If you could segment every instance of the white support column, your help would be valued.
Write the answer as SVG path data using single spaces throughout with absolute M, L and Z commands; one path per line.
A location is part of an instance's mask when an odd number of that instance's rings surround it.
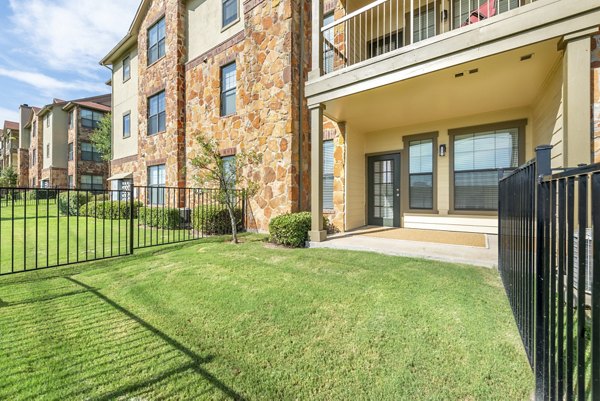
M 565 50 L 563 70 L 564 100 L 563 104 L 564 110 L 564 139 L 565 167 L 574 167 L 580 164 L 591 164 L 592 142 L 590 124 L 591 90 L 591 41 L 590 36 L 594 30 L 588 30 L 565 36 L 561 42 L 561 47 Z
M 324 105 L 318 104 L 310 108 L 311 126 L 311 215 L 312 219 L 311 230 L 309 234 L 310 241 L 316 242 L 320 242 L 325 240 L 327 236 L 323 226 L 323 115 Z
M 311 70 L 308 75 L 309 80 L 316 79 L 322 75 L 323 57 L 323 36 L 321 32 L 323 21 L 323 11 L 322 0 L 312 0 L 312 26 L 311 49 Z

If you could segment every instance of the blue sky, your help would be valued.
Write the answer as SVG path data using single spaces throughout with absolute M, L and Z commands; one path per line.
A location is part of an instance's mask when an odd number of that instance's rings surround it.
M 0 126 L 6 120 L 17 120 L 18 106 L 23 103 L 40 107 L 51 102 L 54 97 L 67 100 L 110 92 L 110 88 L 104 84 L 110 77 L 110 71 L 97 63 L 126 33 L 139 4 L 139 0 L 0 0 Z

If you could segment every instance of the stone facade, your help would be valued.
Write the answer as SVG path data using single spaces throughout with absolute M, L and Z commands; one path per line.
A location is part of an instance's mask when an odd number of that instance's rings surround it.
M 254 150 L 262 155 L 262 164 L 258 167 L 244 172 L 248 179 L 260 184 L 258 192 L 249 202 L 250 228 L 267 232 L 270 219 L 275 216 L 309 207 L 310 184 L 308 171 L 310 158 L 308 111 L 300 90 L 309 68 L 303 68 L 304 79 L 299 79 L 300 41 L 300 1 L 248 1 L 244 6 L 245 30 L 237 38 L 189 62 L 186 74 L 186 134 L 188 185 L 195 185 L 194 178 L 196 172 L 190 162 L 197 154 L 196 136 L 200 133 L 214 138 L 222 149 L 235 148 L 239 151 Z M 236 114 L 220 117 L 220 67 L 235 61 L 237 81 Z
M 176 187 L 185 186 L 185 67 L 183 62 L 185 58 L 185 15 L 186 11 L 185 0 L 154 0 L 151 4 L 138 34 L 139 74 L 139 120 L 138 161 L 134 173 L 134 182 L 139 185 L 147 185 L 147 170 L 150 165 L 166 164 L 166 185 Z M 147 135 L 148 98 L 164 90 L 166 97 L 166 130 L 151 136 Z M 148 29 L 164 17 L 166 24 L 166 56 L 148 66 L 147 50 L 148 46 Z
M 342 123 L 338 123 L 326 118 L 324 120 L 324 140 L 333 140 L 334 144 L 334 149 L 333 153 L 334 159 L 333 208 L 334 209 L 323 211 L 330 224 L 329 231 L 344 231 L 345 215 L 345 163 L 346 159 L 345 154 L 346 150 L 345 141 L 345 125 Z
M 18 177 L 18 187 L 29 187 L 30 183 L 29 178 L 29 149 L 19 149 L 17 155 Z
M 39 187 L 42 180 L 48 180 L 48 187 L 53 188 L 65 188 L 68 186 L 67 177 L 67 169 L 61 168 L 50 167 L 42 170 L 40 180 L 37 182 Z
M 77 106 L 70 110 L 73 114 L 73 120 L 74 124 L 68 130 L 68 144 L 73 143 L 73 160 L 68 160 L 67 176 L 73 177 L 73 185 L 76 189 L 81 187 L 81 175 L 91 175 L 102 176 L 105 184 L 108 177 L 109 169 L 109 163 L 104 161 L 99 162 L 82 160 L 82 149 L 81 144 L 84 142 L 90 142 L 90 137 L 94 129 L 87 128 L 82 126 L 80 117 L 81 113 L 81 107 Z M 67 178 L 67 186 L 68 184 L 68 177 Z
M 591 38 L 592 43 L 591 46 L 592 51 L 591 58 L 591 70 L 592 88 L 591 92 L 592 96 L 591 103 L 591 121 L 593 141 L 593 148 L 594 162 L 599 163 L 600 161 L 600 34 L 599 34 Z

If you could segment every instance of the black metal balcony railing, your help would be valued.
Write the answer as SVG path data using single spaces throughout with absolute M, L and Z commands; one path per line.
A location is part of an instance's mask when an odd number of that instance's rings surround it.
M 507 12 L 536 0 L 378 0 L 334 20 L 331 15 L 325 16 L 325 23 L 320 32 L 323 40 L 323 73 L 326 74 L 353 65 L 366 60 L 465 26 L 471 25 Z

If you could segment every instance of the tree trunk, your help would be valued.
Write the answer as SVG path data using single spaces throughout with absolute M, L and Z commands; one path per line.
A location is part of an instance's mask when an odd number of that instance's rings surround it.
M 238 243 L 237 230 L 237 221 L 236 223 L 234 208 L 229 204 L 231 203 L 227 202 L 226 203 L 230 218 L 232 231 L 232 243 L 236 244 Z

